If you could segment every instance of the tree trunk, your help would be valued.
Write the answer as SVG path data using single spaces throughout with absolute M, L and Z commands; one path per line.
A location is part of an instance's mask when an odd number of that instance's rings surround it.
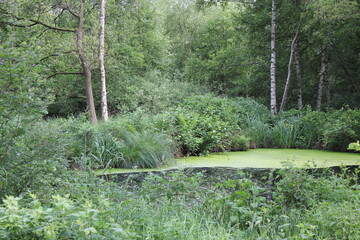
M 325 78 L 326 94 L 326 98 L 328 106 L 329 106 L 331 102 L 331 98 L 330 83 L 330 79 L 328 77 L 328 67 L 327 70 L 325 74 L 326 78 Z
M 271 28 L 271 52 L 270 73 L 270 109 L 272 114 L 276 114 L 277 110 L 276 105 L 276 74 L 275 76 L 276 70 L 276 53 L 275 49 L 276 31 L 275 33 L 276 27 L 276 1 L 272 0 L 272 7 Z
M 302 80 L 301 71 L 300 60 L 298 52 L 298 43 L 299 42 L 295 41 L 294 50 L 295 63 L 296 69 L 297 87 L 297 101 L 298 109 L 301 110 L 303 106 L 302 95 Z
M 83 46 L 83 36 L 84 14 L 84 0 L 80 0 L 80 6 L 78 18 L 78 27 L 76 33 L 77 38 L 76 40 L 79 57 L 85 77 L 85 89 L 87 101 L 87 104 L 92 124 L 96 124 L 97 122 L 97 118 L 94 103 L 93 93 L 92 89 L 91 74 L 90 66 L 85 56 L 85 54 Z
M 328 65 L 328 54 L 327 47 L 326 44 L 323 48 L 322 52 L 321 61 L 321 66 L 319 74 L 319 82 L 318 89 L 317 102 L 316 106 L 318 111 L 320 111 L 321 110 L 322 100 L 323 87 L 324 83 L 326 80 L 326 76 Z
M 99 60 L 100 70 L 101 90 L 101 101 L 102 113 L 102 117 L 104 121 L 108 121 L 108 111 L 107 100 L 106 81 L 105 74 L 104 53 L 104 48 L 105 28 L 105 12 L 106 0 L 101 0 L 100 13 L 100 27 L 99 48 Z
M 292 41 L 290 49 L 290 54 L 288 66 L 288 71 L 287 78 L 285 86 L 281 103 L 279 111 L 281 112 L 284 110 L 286 102 L 289 89 L 291 77 L 291 68 L 294 56 L 295 42 L 297 41 L 298 31 L 297 31 Z

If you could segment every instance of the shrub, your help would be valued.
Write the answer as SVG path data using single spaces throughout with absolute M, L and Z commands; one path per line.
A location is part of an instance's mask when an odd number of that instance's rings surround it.
M 251 120 L 255 119 L 265 123 L 270 122 L 272 121 L 273 117 L 267 107 L 261 104 L 250 98 L 236 98 L 232 101 L 234 101 L 237 109 L 241 110 L 244 114 L 239 114 L 238 116 L 239 120 L 238 125 L 242 128 L 250 128 L 251 126 L 252 121 Z
M 43 121 L 41 120 L 36 123 L 22 126 L 26 133 L 14 139 L 14 144 L 6 157 L 1 164 L 5 164 L 0 167 L 0 178 L 3 184 L 0 184 L 0 199 L 7 195 L 19 195 L 28 188 L 40 188 L 44 183 L 56 185 L 61 183 L 61 179 L 64 175 L 68 166 L 68 158 L 72 156 L 73 148 L 75 140 L 72 133 L 68 132 L 64 127 L 61 121 Z
M 43 206 L 36 196 L 32 194 L 32 201 L 26 206 L 22 206 L 21 198 L 7 197 L 4 201 L 4 206 L 0 208 L 1 217 L 0 220 L 0 238 L 5 239 L 87 239 L 91 238 L 96 239 L 102 238 L 111 239 L 129 239 L 132 234 L 123 230 L 123 228 L 116 222 L 114 218 L 109 218 L 108 208 L 109 204 L 108 199 L 103 199 L 97 207 L 90 201 L 78 203 L 66 197 L 62 197 L 58 195 L 54 196 L 51 202 L 52 207 Z
M 228 149 L 232 151 L 245 151 L 249 149 L 250 147 L 250 139 L 242 135 L 238 134 L 235 134 L 229 137 L 229 145 Z
M 11 44 L 2 42 L 0 45 L 0 71 L 1 75 L 0 86 L 0 199 L 7 194 L 16 194 L 22 191 L 22 189 L 32 181 L 32 171 L 40 161 L 36 154 L 42 154 L 39 150 L 42 146 L 32 142 L 28 139 L 24 140 L 27 129 L 26 126 L 34 121 L 39 121 L 42 115 L 46 114 L 46 108 L 52 98 L 46 87 L 45 81 L 40 74 L 43 70 L 42 64 L 34 64 L 37 60 L 36 54 L 37 50 L 25 44 L 14 46 Z M 45 143 L 45 149 L 51 143 Z M 34 138 L 34 142 L 38 140 Z
M 195 112 L 189 112 L 183 113 L 179 113 L 177 116 L 177 131 L 178 135 L 177 140 L 180 142 L 183 154 L 187 155 L 191 155 L 206 154 L 213 151 L 225 150 L 224 141 L 229 135 L 232 127 L 227 123 L 218 118 L 217 116 L 201 115 Z
M 211 151 L 221 151 L 230 150 L 227 141 L 231 135 L 240 131 L 239 124 L 241 116 L 245 116 L 244 110 L 239 109 L 233 100 L 207 95 L 205 96 L 197 96 L 186 99 L 183 103 L 172 111 L 176 117 L 175 121 L 176 131 L 174 138 L 178 141 L 183 154 L 188 155 L 206 154 Z
M 345 172 L 339 176 L 336 175 L 328 169 L 323 170 L 320 174 L 316 175 L 308 173 L 306 170 L 292 167 L 280 170 L 280 174 L 276 177 L 280 179 L 275 185 L 275 199 L 282 204 L 284 204 L 289 207 L 306 208 L 315 206 L 320 202 L 328 202 L 339 203 L 344 201 L 359 200 L 358 193 L 354 184 L 356 182 L 357 178 L 356 174 L 352 175 Z
M 351 143 L 349 144 L 348 149 L 349 150 L 360 151 L 360 143 L 358 140 L 357 142 Z
M 315 148 L 320 149 L 324 148 L 323 143 L 323 137 L 326 123 L 329 121 L 330 114 L 328 113 L 317 111 L 313 111 L 308 108 L 301 112 L 301 117 L 300 122 L 302 129 L 302 134 L 299 139 L 298 145 L 303 148 Z
M 341 111 L 342 110 L 332 113 L 332 121 L 327 123 L 325 127 L 324 137 L 324 141 L 327 149 L 337 151 L 347 151 L 348 146 L 351 142 L 355 142 L 360 134 L 360 110 L 353 110 Z

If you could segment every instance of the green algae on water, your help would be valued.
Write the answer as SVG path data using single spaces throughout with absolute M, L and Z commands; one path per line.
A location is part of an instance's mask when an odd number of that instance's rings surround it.
M 289 162 L 297 167 L 313 168 L 320 167 L 318 168 L 346 165 L 360 165 L 360 153 L 353 153 L 335 152 L 319 150 L 289 149 L 251 149 L 251 150 L 239 152 L 232 152 L 212 153 L 206 156 L 196 157 L 188 157 L 180 158 L 169 166 L 157 169 L 109 169 L 105 172 L 108 174 L 122 173 L 141 172 L 167 170 L 177 168 L 182 168 L 215 167 L 248 168 L 281 168 L 285 167 L 284 163 Z M 95 174 L 103 174 L 103 170 L 98 170 Z

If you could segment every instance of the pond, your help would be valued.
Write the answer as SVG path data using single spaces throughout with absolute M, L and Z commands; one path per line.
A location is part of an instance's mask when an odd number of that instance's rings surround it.
M 168 166 L 160 169 L 109 169 L 105 172 L 109 174 L 138 172 L 156 170 L 161 170 L 181 168 L 192 168 L 215 167 L 246 168 L 284 168 L 284 162 L 291 162 L 294 166 L 299 167 L 313 168 L 317 167 L 319 168 L 344 165 L 360 165 L 360 154 L 356 153 L 333 152 L 329 151 L 296 149 L 251 149 L 251 150 L 240 152 L 231 152 L 213 153 L 203 157 L 186 157 L 177 159 Z M 96 174 L 103 174 L 103 170 L 97 170 Z

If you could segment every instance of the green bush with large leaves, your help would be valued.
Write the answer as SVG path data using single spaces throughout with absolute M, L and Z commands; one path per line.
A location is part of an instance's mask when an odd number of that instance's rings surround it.
M 176 130 L 173 137 L 177 140 L 180 145 L 181 151 L 184 155 L 191 155 L 206 154 L 212 151 L 224 151 L 237 148 L 246 150 L 248 144 L 246 143 L 241 146 L 236 146 L 237 140 L 244 134 L 239 124 L 246 120 L 247 115 L 245 111 L 238 105 L 236 100 L 232 100 L 228 99 L 209 95 L 203 96 L 196 96 L 186 99 L 177 107 L 172 111 L 176 118 L 173 119 Z M 246 142 L 245 138 L 242 139 Z
M 0 238 L 5 239 L 71 239 L 69 238 L 82 239 L 95 238 L 99 239 L 103 238 L 110 239 L 129 239 L 130 234 L 123 230 L 120 224 L 118 224 L 114 218 L 109 218 L 109 207 L 110 203 L 108 199 L 104 198 L 96 205 L 89 200 L 82 203 L 78 203 L 67 196 L 63 197 L 56 195 L 52 197 L 51 203 L 51 207 L 45 206 L 37 199 L 35 195 L 32 195 L 31 203 L 26 206 L 21 206 L 21 198 L 7 197 L 4 201 L 4 207 L 0 208 L 1 217 L 0 218 Z

